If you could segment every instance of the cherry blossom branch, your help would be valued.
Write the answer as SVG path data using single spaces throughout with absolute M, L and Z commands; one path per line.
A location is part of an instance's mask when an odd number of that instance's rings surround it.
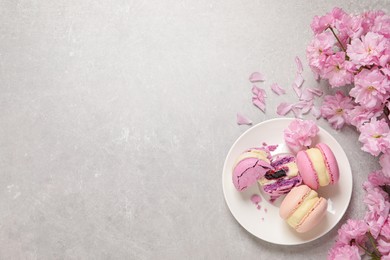
M 346 53 L 346 49 L 345 48 L 338 37 L 337 37 L 336 33 L 335 33 L 333 28 L 331 26 L 327 27 L 330 29 L 336 39 L 340 45 L 343 51 Z
M 381 253 L 378 250 L 376 245 L 375 240 L 372 235 L 371 232 L 368 232 L 367 235 L 373 247 L 374 251 L 371 255 L 372 259 L 378 259 L 380 260 Z

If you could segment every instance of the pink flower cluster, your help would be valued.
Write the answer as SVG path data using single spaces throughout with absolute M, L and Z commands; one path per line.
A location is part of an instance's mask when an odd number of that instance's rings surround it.
M 313 139 L 318 135 L 319 129 L 315 122 L 310 120 L 294 119 L 284 131 L 284 139 L 286 143 L 295 153 L 308 147 L 312 145 Z
M 328 259 L 361 259 L 362 255 L 367 254 L 373 259 L 390 259 L 390 218 L 389 214 L 390 210 L 389 192 L 390 186 L 390 177 L 384 175 L 385 167 L 382 170 L 373 172 L 369 175 L 368 179 L 363 186 L 366 192 L 364 200 L 368 209 L 363 219 L 359 220 L 355 220 L 349 219 L 338 231 L 338 237 L 336 242 L 330 250 L 328 254 Z
M 322 117 L 326 119 L 336 129 L 341 129 L 345 124 L 354 126 L 360 132 L 359 141 L 363 144 L 361 149 L 375 156 L 380 156 L 380 160 L 389 164 L 390 150 L 390 114 L 389 110 L 390 106 L 390 16 L 381 11 L 372 11 L 359 14 L 348 14 L 339 8 L 335 8 L 324 16 L 315 16 L 311 24 L 314 36 L 307 48 L 307 57 L 310 67 L 317 78 L 327 80 L 332 88 L 337 88 L 335 94 L 325 96 L 320 109 Z M 386 176 L 390 176 L 390 172 L 386 171 Z
M 340 129 L 345 125 L 353 125 L 360 134 L 359 140 L 362 144 L 362 149 L 374 156 L 378 156 L 381 170 L 372 172 L 364 184 L 365 195 L 364 202 L 368 208 L 365 217 L 360 220 L 349 220 L 338 230 L 338 239 L 328 254 L 328 259 L 361 259 L 362 255 L 367 254 L 373 259 L 390 259 L 390 201 L 389 197 L 390 187 L 390 76 L 390 16 L 381 11 L 366 12 L 358 15 L 348 14 L 339 8 L 335 8 L 324 16 L 315 16 L 311 24 L 314 36 L 307 48 L 307 58 L 310 66 L 317 79 L 327 80 L 332 89 L 338 88 L 333 95 L 326 95 L 320 108 L 322 117 L 329 121 L 333 128 Z

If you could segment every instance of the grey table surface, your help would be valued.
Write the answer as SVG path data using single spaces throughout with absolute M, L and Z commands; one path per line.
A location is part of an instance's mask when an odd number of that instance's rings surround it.
M 309 25 L 313 16 L 323 14 L 338 5 L 348 12 L 359 12 L 371 9 L 389 10 L 390 1 L 273 1 L 269 0 L 243 1 L 137 1 L 115 0 L 110 1 L 72 0 L 49 1 L 23 0 L 0 1 L 0 253 L 0 259 L 300 259 L 324 259 L 336 236 L 341 223 L 323 237 L 308 244 L 296 246 L 274 245 L 252 236 L 233 218 L 224 200 L 221 182 L 222 168 L 227 152 L 237 137 L 250 127 L 236 125 L 236 113 L 241 112 L 257 123 L 277 117 L 275 110 L 279 102 L 297 100 L 290 94 L 280 97 L 271 94 L 267 99 L 267 112 L 263 113 L 251 104 L 249 73 L 260 70 L 267 78 L 264 87 L 275 81 L 287 89 L 295 75 L 294 56 L 300 56 L 304 64 L 304 76 L 306 86 L 317 86 L 305 59 L 305 49 L 312 36 Z M 361 218 L 364 214 L 362 183 L 369 172 L 378 168 L 378 161 L 359 150 L 358 135 L 351 127 L 336 132 L 322 119 L 317 123 L 330 132 L 342 145 L 351 163 L 354 181 L 352 200 L 344 218 Z

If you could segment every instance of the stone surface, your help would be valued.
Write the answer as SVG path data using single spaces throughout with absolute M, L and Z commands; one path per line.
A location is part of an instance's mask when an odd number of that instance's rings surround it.
M 305 85 L 318 86 L 307 66 L 305 49 L 312 36 L 309 25 L 313 16 L 323 14 L 337 5 L 349 12 L 359 12 L 370 9 L 389 9 L 389 1 L 231 1 L 154 1 L 90 1 L 62 0 L 58 1 L 6 0 L 0 2 L 0 229 L 0 259 L 256 259 L 324 259 L 337 234 L 337 227 L 320 239 L 306 245 L 288 247 L 270 244 L 252 236 L 237 223 L 226 206 L 222 192 L 221 177 L 225 156 L 235 139 L 249 127 L 236 125 L 236 112 L 242 113 L 257 123 L 277 116 L 275 111 L 278 102 L 296 100 L 293 95 L 278 97 L 270 91 L 265 114 L 251 104 L 249 75 L 256 70 L 266 75 L 265 88 L 275 81 L 287 89 L 294 78 L 296 69 L 294 59 L 297 54 L 303 60 Z M 351 203 L 344 219 L 362 217 L 365 210 L 361 185 L 369 172 L 378 168 L 378 162 L 359 149 L 356 132 L 350 127 L 337 132 L 321 119 L 318 124 L 329 131 L 342 145 L 351 161 L 354 178 L 354 189 Z

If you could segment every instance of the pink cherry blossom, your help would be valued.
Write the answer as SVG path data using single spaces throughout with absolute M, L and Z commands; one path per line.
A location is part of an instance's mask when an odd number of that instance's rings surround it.
M 331 249 L 328 254 L 328 260 L 347 260 L 345 259 L 352 260 L 360 260 L 361 258 L 359 253 L 359 249 L 357 246 L 353 245 L 343 245 L 335 244 L 335 246 L 331 248 Z
M 388 152 L 384 154 L 380 157 L 379 162 L 382 168 L 382 171 L 386 177 L 390 178 L 390 151 L 388 151 Z
M 347 122 L 352 125 L 358 128 L 359 129 L 364 123 L 369 122 L 372 118 L 380 116 L 383 112 L 381 108 L 368 109 L 368 108 L 359 105 L 355 105 L 354 108 L 346 112 L 347 118 Z
M 386 50 L 389 46 L 389 42 L 384 36 L 373 32 L 369 32 L 365 35 L 360 38 L 356 38 L 352 39 L 351 44 L 348 44 L 347 49 L 347 54 L 350 58 L 353 63 L 364 66 L 371 65 L 378 65 L 384 66 L 388 62 L 389 58 Z
M 352 100 L 349 96 L 345 96 L 340 90 L 334 96 L 330 95 L 325 96 L 324 101 L 321 107 L 321 116 L 328 120 L 332 127 L 336 129 L 341 129 L 347 121 L 347 114 L 350 110 L 354 108 Z
M 346 38 L 344 39 L 351 38 L 358 38 L 363 34 L 364 30 L 363 26 L 362 25 L 363 21 L 363 17 L 355 15 L 344 15 L 338 23 L 338 24 L 337 28 L 341 35 L 341 38 Z
M 378 242 L 378 251 L 383 255 L 388 255 L 390 252 L 390 215 L 387 220 L 384 224 L 381 229 L 380 234 L 378 237 L 377 244 Z
M 370 31 L 371 31 L 375 23 L 375 20 L 379 17 L 381 17 L 385 15 L 385 14 L 382 10 L 378 10 L 376 11 L 372 11 L 364 12 L 362 15 L 363 19 L 362 26 L 364 30 L 363 34 L 365 34 Z
M 325 67 L 328 56 L 333 54 L 333 48 L 336 41 L 334 35 L 329 31 L 325 31 L 317 35 L 316 35 L 308 46 L 306 50 L 307 60 L 308 58 L 310 68 L 317 74 L 321 76 Z
M 377 238 L 383 225 L 388 217 L 390 208 L 389 195 L 380 188 L 376 187 L 372 187 L 368 189 L 366 187 L 366 194 L 364 199 L 364 203 L 365 203 L 368 209 L 364 218 L 369 227 L 370 232 L 375 239 Z
M 363 143 L 362 150 L 370 153 L 374 156 L 378 156 L 382 152 L 386 152 L 386 150 L 390 148 L 390 129 L 388 123 L 383 119 L 378 121 L 375 117 L 370 122 L 363 125 L 359 129 L 361 133 L 359 137 L 359 141 Z
M 360 245 L 364 244 L 367 238 L 366 235 L 368 228 L 367 224 L 362 220 L 356 220 L 348 219 L 346 223 L 342 225 L 342 226 L 338 231 L 338 242 L 336 243 L 339 243 L 347 245 L 351 244 L 352 241 L 357 244 Z
M 310 25 L 314 33 L 317 34 L 322 32 L 329 27 L 335 27 L 337 21 L 342 19 L 342 17 L 347 14 L 341 9 L 337 7 L 334 7 L 332 11 L 323 16 L 315 16 L 312 21 L 311 25 Z
M 312 139 L 318 135 L 319 129 L 315 122 L 311 120 L 294 119 L 284 131 L 284 138 L 287 144 L 294 152 L 298 152 L 300 150 L 304 149 L 312 144 Z
M 373 68 L 375 69 L 369 70 L 363 69 L 355 78 L 355 87 L 351 89 L 349 94 L 353 97 L 355 97 L 355 101 L 361 105 L 367 108 L 374 108 L 382 105 L 385 101 L 388 96 L 388 92 L 390 89 L 390 84 L 386 76 L 381 73 L 378 68 Z
M 372 26 L 371 31 L 382 35 L 387 38 L 390 38 L 390 16 L 385 14 L 380 16 L 375 17 L 375 19 Z
M 372 188 L 386 185 L 390 185 L 390 177 L 385 175 L 383 171 L 373 171 L 375 172 L 371 172 L 368 176 L 368 181 L 365 182 L 363 187 L 367 190 L 368 189 L 372 189 Z
M 338 87 L 353 83 L 355 69 L 355 65 L 351 62 L 345 60 L 345 52 L 338 52 L 334 54 L 329 56 L 326 63 L 323 74 L 323 79 L 328 79 L 331 86 L 334 87 Z

